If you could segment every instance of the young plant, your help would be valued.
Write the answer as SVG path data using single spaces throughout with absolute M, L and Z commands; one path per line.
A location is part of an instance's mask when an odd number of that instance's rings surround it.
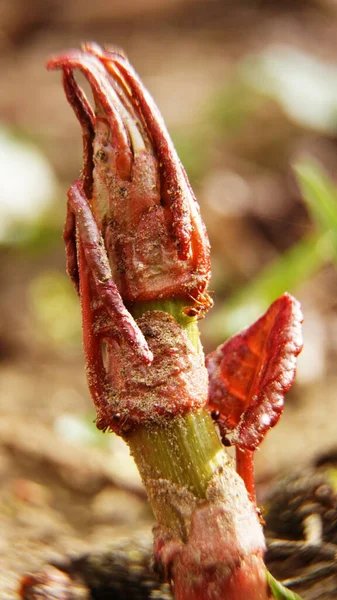
M 222 346 L 207 358 L 207 372 L 198 332 L 198 321 L 212 304 L 207 292 L 210 275 L 209 243 L 196 200 L 157 107 L 123 54 L 90 44 L 49 59 L 48 68 L 62 68 L 65 93 L 82 126 L 84 163 L 81 175 L 68 192 L 68 208 L 64 233 L 68 272 L 82 301 L 83 337 L 88 383 L 97 411 L 97 427 L 119 433 L 129 444 L 145 485 L 157 522 L 154 532 L 154 555 L 157 566 L 171 583 L 176 600 L 263 600 L 272 597 L 274 586 L 267 574 L 263 559 L 265 544 L 254 497 L 252 454 L 269 428 L 276 424 L 282 410 L 284 393 L 290 388 L 294 377 L 296 357 L 301 348 L 301 314 L 298 303 L 289 295 L 281 296 L 257 323 Z M 230 436 L 237 449 L 239 475 L 234 469 L 213 423 L 210 411 L 218 422 L 225 444 Z M 81 70 L 90 85 L 95 103 L 94 110 L 74 78 L 74 69 Z

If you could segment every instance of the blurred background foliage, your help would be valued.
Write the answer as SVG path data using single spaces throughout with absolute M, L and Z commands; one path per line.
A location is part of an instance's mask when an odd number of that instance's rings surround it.
M 305 350 L 300 360 L 297 385 L 289 398 L 283 430 L 269 436 L 258 461 L 258 473 L 272 472 L 289 463 L 294 447 L 303 460 L 309 455 L 333 443 L 333 431 L 325 423 L 337 416 L 335 404 L 337 334 L 336 274 L 337 212 L 337 55 L 336 51 L 337 5 L 331 0 L 279 2 L 232 0 L 144 0 L 83 2 L 2 0 L 0 26 L 1 69 L 0 128 L 0 356 L 1 382 L 0 411 L 43 423 L 68 437 L 73 422 L 74 438 L 88 442 L 86 423 L 94 417 L 84 378 L 78 299 L 64 272 L 64 252 L 61 238 L 67 189 L 81 169 L 81 130 L 64 97 L 59 73 L 46 73 L 44 65 L 47 56 L 88 39 L 123 47 L 160 107 L 199 200 L 212 245 L 214 309 L 200 325 L 206 352 L 260 315 L 285 289 L 301 299 L 305 316 Z M 280 443 L 302 422 L 308 430 L 307 442 L 294 440 L 280 452 Z

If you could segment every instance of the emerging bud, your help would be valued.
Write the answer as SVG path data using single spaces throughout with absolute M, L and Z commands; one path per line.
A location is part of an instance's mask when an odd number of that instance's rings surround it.
M 84 165 L 82 179 L 84 191 L 105 244 L 113 279 L 125 304 L 130 306 L 136 302 L 172 298 L 182 299 L 188 305 L 207 309 L 211 303 L 205 293 L 210 275 L 209 243 L 196 200 L 157 107 L 125 57 L 118 53 L 102 49 L 94 43 L 84 45 L 82 51 L 73 50 L 49 60 L 48 68 L 62 68 L 64 72 L 64 84 L 67 96 L 82 126 L 84 145 Z M 90 84 L 95 103 L 94 113 L 84 93 L 77 84 L 73 75 L 73 69 L 80 69 Z M 76 269 L 72 262 L 69 267 L 75 280 Z
M 64 233 L 68 271 L 81 297 L 83 326 L 83 338 L 89 387 L 98 413 L 97 426 L 103 430 L 109 428 L 121 434 L 139 424 L 184 413 L 190 409 L 203 407 L 207 401 L 207 375 L 202 354 L 172 317 L 166 313 L 153 310 L 147 302 L 177 300 L 182 319 L 202 313 L 211 305 L 206 289 L 210 275 L 209 244 L 197 203 L 158 110 L 129 63 L 120 53 L 103 50 L 94 44 L 85 44 L 81 51 L 72 50 L 49 61 L 48 68 L 62 68 L 65 93 L 82 126 L 84 153 L 84 162 L 81 178 L 72 185 L 68 193 L 68 210 Z M 73 69 L 81 70 L 91 87 L 95 105 L 94 112 L 74 76 Z M 150 308 L 137 322 L 130 313 L 141 312 Z

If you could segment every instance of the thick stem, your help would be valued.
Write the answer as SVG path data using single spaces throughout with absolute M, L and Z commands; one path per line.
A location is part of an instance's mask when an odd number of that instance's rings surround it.
M 186 490 L 199 500 L 205 499 L 208 485 L 213 476 L 230 462 L 215 430 L 213 422 L 207 410 L 203 409 L 197 412 L 175 417 L 163 425 L 154 424 L 150 427 L 141 427 L 126 436 L 126 440 L 129 445 L 149 496 L 156 519 L 158 523 L 167 527 L 173 528 L 180 537 L 184 538 L 184 524 L 180 522 L 178 512 L 168 503 L 168 496 L 159 494 L 156 483 L 166 481 L 170 482 L 177 488 Z
M 217 600 L 224 597 L 228 600 L 267 600 L 269 596 L 263 559 L 264 541 L 262 530 L 254 507 L 249 499 L 243 482 L 234 469 L 219 438 L 207 408 L 199 408 L 159 421 L 147 422 L 123 435 L 131 449 L 145 486 L 157 521 L 154 546 L 155 559 L 166 575 L 174 584 L 174 593 L 177 600 Z M 136 318 L 148 310 L 165 310 L 173 316 L 198 350 L 202 354 L 196 320 L 187 319 L 182 302 L 147 303 L 132 311 Z
M 158 493 L 156 482 L 168 481 L 179 489 L 184 489 L 200 500 L 205 499 L 207 487 L 213 475 L 228 463 L 229 459 L 218 436 L 208 410 L 205 408 L 197 411 L 190 411 L 183 415 L 179 415 L 159 424 L 155 423 L 150 426 L 141 426 L 126 435 L 125 439 L 129 445 L 149 496 L 156 519 L 158 523 L 174 530 L 180 537 L 184 538 L 184 525 L 178 515 L 178 511 L 170 505 L 166 495 Z M 159 310 L 167 312 L 173 316 L 199 352 L 203 352 L 199 339 L 199 332 L 196 319 L 188 317 L 183 310 L 187 304 L 179 300 L 158 301 L 138 303 L 132 311 L 134 317 L 139 317 L 147 311 L 154 310 Z

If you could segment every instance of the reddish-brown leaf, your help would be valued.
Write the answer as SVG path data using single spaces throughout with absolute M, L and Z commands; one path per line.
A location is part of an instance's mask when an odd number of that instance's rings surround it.
M 272 304 L 266 313 L 250 327 L 232 338 L 218 348 L 205 359 L 209 375 L 209 402 L 210 410 L 216 410 L 220 412 L 221 423 L 225 431 L 234 431 L 232 442 L 242 448 L 253 450 L 257 448 L 268 430 L 276 424 L 283 410 L 284 396 L 293 383 L 296 369 L 296 358 L 302 348 L 301 326 L 303 318 L 298 301 L 288 294 L 284 294 Z

